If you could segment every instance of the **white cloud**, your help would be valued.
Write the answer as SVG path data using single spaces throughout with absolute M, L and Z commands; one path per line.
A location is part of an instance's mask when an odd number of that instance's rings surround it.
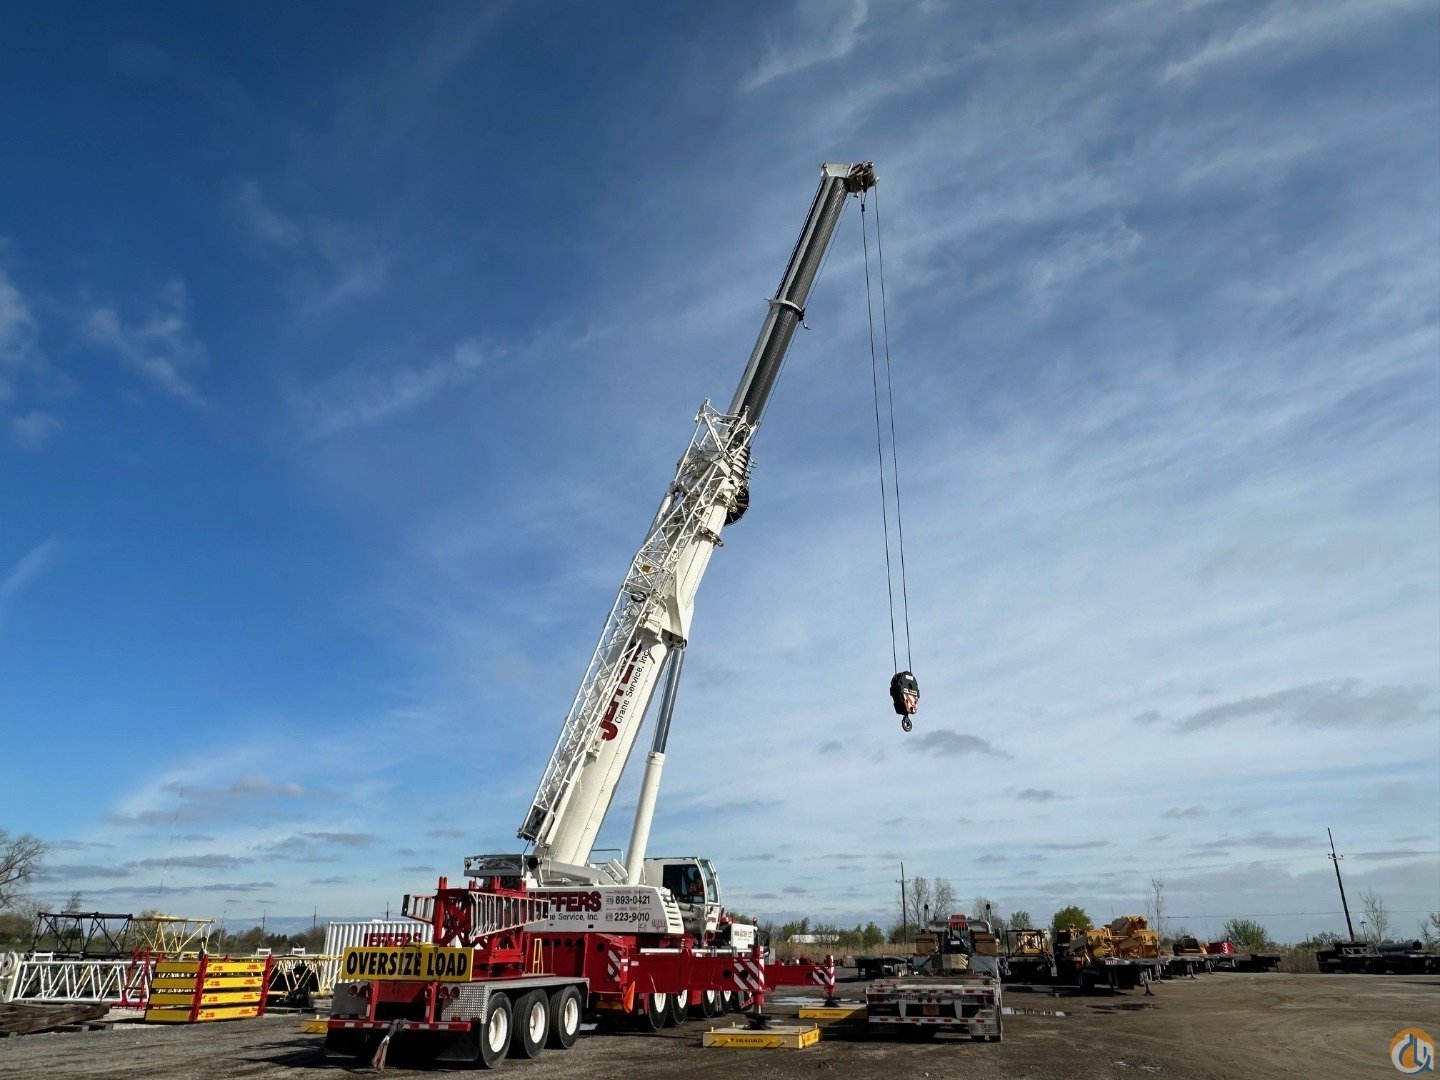
M 462 385 L 474 378 L 487 362 L 489 354 L 477 339 L 470 337 L 456 343 L 449 356 L 419 366 L 371 367 L 350 368 L 309 389 L 292 393 L 289 399 L 308 438 L 323 439 L 362 426 L 382 421 L 400 413 L 423 406 L 446 390 Z
M 267 201 L 257 181 L 250 179 L 242 183 L 234 202 L 244 228 L 263 247 L 274 250 L 293 260 L 304 283 L 305 304 L 318 313 L 381 292 L 387 283 L 392 259 L 365 227 L 315 213 L 297 219 L 278 210 Z
M 237 202 L 244 221 L 255 237 L 262 242 L 283 247 L 294 247 L 302 241 L 305 235 L 304 231 L 296 222 L 274 210 L 265 203 L 257 183 L 253 180 L 246 180 L 241 187 Z
M 0 377 L 7 370 L 37 364 L 37 326 L 28 302 L 18 288 L 4 271 L 0 268 Z
M 61 427 L 60 420 L 46 410 L 30 408 L 7 417 L 7 409 L 18 410 L 23 399 L 37 392 L 41 397 L 58 395 L 69 389 L 69 381 L 54 372 L 38 346 L 38 325 L 29 302 L 4 269 L 0 267 L 0 424 L 7 428 L 12 442 L 23 450 L 39 451 Z M 0 239 L 0 254 L 5 249 Z
M 205 400 L 190 378 L 190 371 L 207 363 L 207 351 L 195 336 L 189 321 L 189 299 L 184 284 L 177 280 L 169 283 L 160 290 L 155 303 L 147 313 L 134 323 L 126 323 L 115 307 L 103 306 L 91 311 L 82 326 L 83 335 L 91 343 L 113 351 L 135 372 L 154 388 L 168 396 L 194 407 L 205 406 Z
M 60 421 L 52 415 L 41 411 L 32 411 L 26 414 L 14 416 L 10 421 L 11 433 L 14 440 L 22 449 L 33 451 L 41 449 L 61 427 Z
M 789 28 L 784 43 L 772 36 L 763 57 L 752 73 L 742 81 L 742 89 L 749 91 L 815 66 L 844 59 L 854 50 L 860 39 L 860 33 L 867 20 L 869 8 L 868 0 L 851 0 L 848 4 L 818 0 L 802 0 L 793 11 L 794 26 Z
M 1217 36 L 1193 54 L 1166 66 L 1162 81 L 1189 79 L 1208 68 L 1252 59 L 1273 58 L 1273 53 L 1292 58 L 1348 38 L 1369 29 L 1386 16 L 1425 11 L 1433 6 L 1425 0 L 1330 0 L 1321 4 L 1306 0 L 1274 3 L 1267 11 L 1224 36 Z
M 24 555 L 0 581 L 0 616 L 4 615 L 7 608 L 23 591 L 37 580 L 53 563 L 58 547 L 58 539 L 52 538 L 39 543 Z

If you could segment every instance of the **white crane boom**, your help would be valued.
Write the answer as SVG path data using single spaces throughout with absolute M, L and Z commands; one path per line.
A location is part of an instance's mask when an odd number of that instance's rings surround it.
M 822 166 L 822 180 L 729 410 L 722 414 L 705 401 L 696 418 L 696 429 L 639 550 L 633 558 L 518 835 L 534 844 L 533 855 L 556 876 L 582 876 L 667 657 L 688 640 L 695 594 L 724 527 L 739 518 L 746 508 L 750 445 L 848 196 L 866 191 L 877 181 L 871 163 Z M 643 816 L 653 808 L 653 784 L 651 788 Z M 637 834 L 648 833 L 648 822 L 637 821 Z M 631 851 L 631 862 L 637 865 L 644 852 Z M 656 747 L 663 761 L 663 742 Z

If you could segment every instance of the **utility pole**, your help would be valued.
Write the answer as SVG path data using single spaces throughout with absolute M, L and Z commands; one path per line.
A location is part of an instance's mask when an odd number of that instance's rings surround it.
M 1330 841 L 1331 851 L 1329 857 L 1334 864 L 1336 876 L 1350 940 L 1355 940 L 1353 926 L 1343 886 L 1343 882 L 1339 869 L 1338 863 L 1341 857 L 1336 852 L 1332 831 L 1327 827 L 1327 835 Z
M 908 903 L 906 891 L 906 881 L 903 860 L 900 864 L 901 875 L 899 882 L 901 889 L 902 913 L 902 942 L 908 942 Z

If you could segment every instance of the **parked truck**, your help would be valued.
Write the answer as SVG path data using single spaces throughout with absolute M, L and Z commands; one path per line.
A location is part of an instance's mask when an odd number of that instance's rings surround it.
M 1351 940 L 1337 942 L 1332 946 L 1317 951 L 1316 958 L 1320 973 L 1389 974 L 1419 974 L 1440 973 L 1440 953 L 1429 949 L 1419 940 L 1404 942 L 1379 942 Z
M 1002 980 L 1009 983 L 1052 983 L 1055 978 L 1055 958 L 1048 931 L 1041 929 L 1006 929 L 1004 933 Z
M 383 1062 L 395 1039 L 422 1058 L 494 1066 L 508 1054 L 528 1057 L 573 1043 L 582 1016 L 623 1021 L 651 1030 L 676 1023 L 690 1012 L 713 1016 L 725 1007 L 762 1011 L 767 991 L 777 985 L 807 985 L 834 1001 L 834 961 L 769 965 L 750 926 L 738 923 L 725 911 L 714 866 L 701 856 L 647 857 L 648 840 L 698 587 L 724 530 L 740 519 L 749 505 L 752 441 L 847 202 L 873 189 L 877 179 L 871 163 L 823 165 L 820 185 L 728 410 L 701 403 L 694 433 L 624 578 L 517 835 L 526 851 L 466 857 L 464 884 L 453 886 L 442 876 L 434 893 L 406 896 L 402 914 L 428 928 L 425 942 L 344 949 L 326 1039 L 328 1052 Z M 663 682 L 625 860 L 595 861 L 592 852 L 648 708 Z
M 1055 939 L 1057 981 L 1079 987 L 1083 992 L 1104 987 L 1114 990 L 1146 988 L 1161 978 L 1164 970 L 1157 943 L 1153 955 L 1137 955 L 1151 950 L 1127 948 L 1123 940 L 1117 943 L 1116 935 L 1107 926 L 1084 929 L 1069 927 L 1058 930 Z M 1127 919 L 1141 919 L 1134 915 Z
M 957 1032 L 978 1040 L 1000 1041 L 1003 1033 L 1002 987 L 999 969 L 999 943 L 988 922 L 959 915 L 931 921 L 917 940 L 917 952 L 928 946 L 934 950 L 916 957 L 911 973 L 882 978 L 866 989 L 867 1023 L 872 1030 L 890 1030 L 917 1038 L 931 1038 L 943 1031 Z

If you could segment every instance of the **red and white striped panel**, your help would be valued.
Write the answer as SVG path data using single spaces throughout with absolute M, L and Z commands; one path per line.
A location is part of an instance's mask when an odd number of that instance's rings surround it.
M 763 962 L 737 958 L 734 962 L 736 985 L 737 989 L 751 993 L 763 992 L 766 987 L 766 982 Z

